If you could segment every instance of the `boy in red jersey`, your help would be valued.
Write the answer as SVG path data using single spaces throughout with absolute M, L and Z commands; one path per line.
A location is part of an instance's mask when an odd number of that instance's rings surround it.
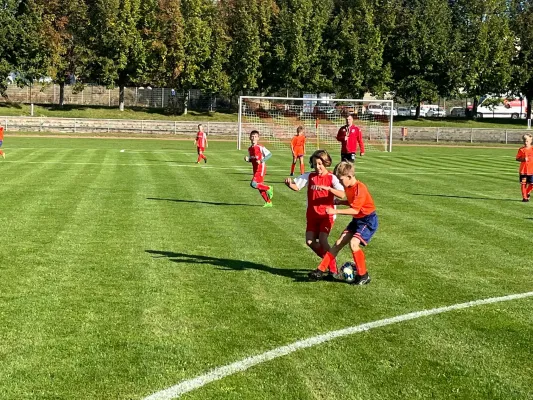
M 343 188 L 336 176 L 329 172 L 327 168 L 331 166 L 332 162 L 330 155 L 324 150 L 316 150 L 310 158 L 311 167 L 315 170 L 314 172 L 302 174 L 293 181 L 289 178 L 285 179 L 285 184 L 294 191 L 298 191 L 302 189 L 307 185 L 307 206 L 306 217 L 307 221 L 306 234 L 306 244 L 321 258 L 325 257 L 326 252 L 330 250 L 330 246 L 328 242 L 328 236 L 334 224 L 335 216 L 326 214 L 326 209 L 335 207 L 335 196 L 330 191 L 322 189 L 322 187 L 331 187 L 343 192 Z M 328 267 L 331 274 L 337 274 L 336 260 L 333 258 L 330 263 L 322 271 L 325 275 Z
M 322 279 L 324 269 L 337 255 L 341 249 L 349 243 L 356 267 L 357 274 L 352 284 L 357 285 L 362 285 L 367 284 L 371 281 L 366 268 L 366 262 L 364 253 L 359 246 L 366 246 L 378 228 L 378 221 L 373 200 L 366 186 L 355 178 L 354 171 L 354 165 L 348 161 L 343 161 L 336 166 L 335 173 L 345 190 L 344 192 L 331 187 L 324 187 L 340 199 L 346 196 L 346 200 L 341 200 L 338 204 L 350 206 L 350 208 L 341 210 L 333 208 L 329 208 L 325 211 L 330 215 L 335 215 L 339 214 L 348 215 L 352 215 L 353 218 L 329 252 L 327 252 L 317 269 L 309 276 L 313 279 Z
M 206 164 L 207 163 L 207 159 L 205 155 L 203 154 L 205 150 L 206 147 L 208 147 L 207 140 L 207 135 L 203 130 L 203 125 L 199 123 L 198 127 L 197 138 L 196 136 L 195 142 L 197 149 L 198 156 L 197 161 L 197 163 L 199 163 L 202 158 Z
M 266 172 L 266 161 L 271 158 L 272 154 L 263 146 L 259 144 L 259 131 L 253 130 L 250 134 L 251 145 L 248 149 L 248 156 L 244 156 L 244 161 L 252 163 L 254 175 L 250 183 L 251 187 L 258 190 L 265 202 L 264 207 L 272 207 L 273 187 L 264 184 L 264 179 Z
M 5 154 L 1 149 L 2 143 L 3 145 L 4 133 L 4 127 L 2 126 L 0 126 L 0 154 L 5 160 Z
M 519 172 L 520 176 L 521 189 L 522 195 L 522 202 L 529 202 L 531 194 L 531 191 L 533 191 L 533 148 L 532 143 L 533 137 L 529 134 L 525 134 L 522 138 L 525 145 L 519 149 L 515 160 L 520 162 Z
M 295 166 L 297 161 L 300 160 L 300 174 L 303 175 L 305 171 L 304 161 L 305 149 L 305 144 L 306 138 L 304 134 L 304 129 L 302 126 L 298 126 L 296 134 L 291 141 L 291 150 L 293 158 L 291 168 L 291 172 L 290 176 L 294 175 Z
M 360 156 L 364 156 L 365 152 L 363 139 L 362 134 L 360 128 L 354 125 L 354 114 L 349 114 L 346 118 L 346 125 L 340 128 L 336 137 L 337 141 L 341 142 L 341 161 L 347 161 L 354 162 L 355 160 L 358 144 L 360 148 Z

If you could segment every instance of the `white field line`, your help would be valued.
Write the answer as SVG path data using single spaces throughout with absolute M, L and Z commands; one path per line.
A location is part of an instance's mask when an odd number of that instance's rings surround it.
M 292 353 L 302 349 L 309 348 L 330 341 L 334 339 L 377 328 L 398 323 L 457 310 L 483 305 L 528 298 L 533 296 L 533 292 L 527 292 L 525 293 L 517 294 L 478 300 L 442 307 L 419 311 L 379 320 L 339 330 L 328 332 L 324 334 L 312 337 L 277 348 L 258 355 L 254 356 L 220 367 L 214 369 L 205 374 L 181 382 L 173 386 L 148 396 L 143 400 L 168 400 L 176 398 L 184 394 L 226 377 L 246 370 L 252 367 L 269 361 Z

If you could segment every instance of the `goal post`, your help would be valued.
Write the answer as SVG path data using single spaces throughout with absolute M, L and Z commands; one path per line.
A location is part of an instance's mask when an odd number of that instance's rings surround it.
M 337 131 L 346 124 L 345 117 L 349 114 L 354 115 L 354 124 L 361 129 L 365 146 L 365 151 L 392 151 L 392 135 L 394 108 L 394 102 L 390 100 L 374 99 L 374 100 L 307 97 L 299 98 L 251 96 L 240 96 L 239 101 L 237 149 L 247 148 L 249 144 L 249 133 L 253 130 L 259 131 L 263 142 L 275 149 L 289 148 L 291 139 L 295 134 L 298 126 L 303 126 L 307 138 L 306 145 L 307 149 L 330 148 L 340 149 L 340 145 L 336 140 Z

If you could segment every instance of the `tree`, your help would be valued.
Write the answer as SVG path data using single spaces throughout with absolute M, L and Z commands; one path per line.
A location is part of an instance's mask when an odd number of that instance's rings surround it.
M 97 0 L 88 3 L 88 7 L 90 23 L 89 47 L 94 55 L 89 65 L 89 70 L 92 78 L 108 86 L 119 86 L 119 108 L 123 112 L 125 99 L 125 85 L 134 85 L 142 82 L 145 76 L 147 55 L 145 45 L 139 28 L 140 22 L 140 0 Z
M 454 38 L 450 8 L 447 3 L 440 0 L 413 0 L 402 4 L 395 29 L 393 39 L 389 42 L 386 54 L 392 69 L 393 87 L 396 96 L 417 103 L 416 117 L 420 117 L 420 102 L 433 100 L 438 96 L 445 96 L 451 93 L 457 85 L 457 76 L 454 70 L 453 66 L 457 59 L 457 50 Z
M 514 64 L 512 81 L 513 85 L 519 93 L 526 96 L 527 100 L 527 118 L 531 120 L 531 109 L 533 101 L 533 28 L 533 4 L 528 1 L 523 1 L 513 0 L 511 6 L 511 25 L 515 40 L 516 53 L 514 59 Z
M 463 87 L 469 95 L 474 97 L 473 111 L 476 116 L 479 97 L 488 94 L 503 95 L 509 90 L 512 77 L 512 60 L 515 53 L 515 47 L 514 38 L 510 28 L 508 0 L 455 0 L 450 2 L 452 6 L 454 27 L 460 34 L 460 49 L 462 56 L 462 63 Z

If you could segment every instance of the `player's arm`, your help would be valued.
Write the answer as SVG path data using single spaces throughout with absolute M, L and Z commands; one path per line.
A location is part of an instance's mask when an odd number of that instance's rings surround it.
M 208 142 L 207 135 L 205 135 L 205 147 L 208 148 Z
M 342 209 L 328 208 L 327 210 L 326 208 L 326 213 L 330 215 L 357 215 L 360 211 L 360 209 L 356 209 L 352 208 Z
M 336 138 L 337 141 L 341 142 L 345 140 L 346 134 L 343 130 L 343 128 L 340 128 L 338 131 Z
M 263 159 L 258 161 L 260 163 L 265 163 L 272 157 L 272 153 L 267 149 L 263 147 L 262 151 Z
M 360 148 L 360 156 L 364 156 L 365 152 L 363 137 L 362 132 L 360 128 L 358 128 L 358 133 L 357 138 L 358 144 Z
M 290 178 L 285 179 L 285 184 L 290 188 L 295 191 L 299 191 L 307 185 L 308 183 L 310 173 L 304 173 L 293 180 Z
M 326 190 L 330 192 L 336 197 L 342 199 L 346 198 L 345 197 L 345 193 L 344 190 L 335 189 L 335 188 L 327 186 L 319 186 L 317 187 L 321 190 Z
M 294 191 L 299 191 L 300 189 L 293 181 L 291 178 L 286 178 L 285 181 L 286 186 L 287 186 Z
M 519 150 L 516 157 L 516 161 L 521 162 L 527 162 L 528 160 L 528 159 L 525 154 L 526 153 L 521 150 Z

